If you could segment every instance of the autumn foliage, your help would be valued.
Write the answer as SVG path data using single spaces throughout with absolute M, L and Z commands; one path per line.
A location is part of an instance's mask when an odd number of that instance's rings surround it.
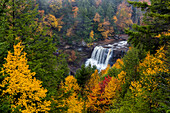
M 117 11 L 116 16 L 113 17 L 113 19 L 114 19 L 116 24 L 119 28 L 119 29 L 123 30 L 123 29 L 127 28 L 133 24 L 133 22 L 131 18 L 132 16 L 132 11 L 131 7 L 129 7 L 125 0 L 117 7 Z
M 5 88 L 6 89 L 1 91 L 3 92 L 2 94 L 3 96 L 8 95 L 9 95 L 8 100 L 9 98 L 11 103 L 11 107 L 14 111 L 14 109 L 19 107 L 19 111 L 23 112 L 23 113 L 27 112 L 31 113 L 36 112 L 46 112 L 50 110 L 50 101 L 42 101 L 42 99 L 46 97 L 46 94 L 47 90 L 43 88 L 41 84 L 42 82 L 38 80 L 34 77 L 36 73 L 31 71 L 29 68 L 29 65 L 27 65 L 26 53 L 21 51 L 23 50 L 23 46 L 20 44 L 22 43 L 20 42 L 16 45 L 14 45 L 14 53 L 12 53 L 9 51 L 8 50 L 8 55 L 6 59 L 6 63 L 4 64 L 1 72 L 3 75 L 4 76 L 8 76 L 2 81 L 2 85 L 1 83 L 0 86 Z
M 119 78 L 114 77 L 110 77 L 110 76 L 105 77 L 103 81 L 99 81 L 99 74 L 98 76 L 97 71 L 91 75 L 91 78 L 88 83 L 86 87 L 87 88 L 86 92 L 87 94 L 87 98 L 88 98 L 86 102 L 86 106 L 88 111 L 104 113 L 103 112 L 109 109 L 109 107 L 112 103 L 112 99 L 117 98 L 118 92 L 121 91 L 121 86 L 124 82 L 124 78 L 126 74 L 124 73 L 119 74 L 118 77 Z
M 59 99 L 61 100 L 55 100 L 56 103 L 58 103 L 58 106 L 55 107 L 59 108 L 65 108 L 67 112 L 68 113 L 80 113 L 82 112 L 84 103 L 83 103 L 82 99 L 79 99 L 78 96 L 79 92 L 81 89 L 78 84 L 77 82 L 77 78 L 76 80 L 73 76 L 69 75 L 69 76 L 65 78 L 65 82 L 63 83 L 61 83 L 60 91 L 61 89 L 62 91 L 62 92 L 60 96 L 61 97 L 63 97 Z M 65 111 L 61 109 L 58 111 L 63 112 Z

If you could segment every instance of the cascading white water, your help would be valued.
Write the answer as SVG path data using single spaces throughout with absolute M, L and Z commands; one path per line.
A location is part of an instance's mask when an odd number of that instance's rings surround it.
M 101 46 L 96 46 L 93 51 L 90 59 L 87 60 L 85 64 L 87 67 L 90 63 L 92 67 L 93 66 L 96 66 L 97 68 L 97 69 L 101 70 L 106 68 L 108 64 L 109 60 L 112 55 L 112 49 L 110 48 L 104 48 Z
M 112 44 L 106 45 L 105 46 L 105 47 L 100 46 L 96 46 L 93 51 L 91 57 L 92 58 L 90 58 L 85 62 L 85 66 L 89 66 L 87 65 L 91 64 L 91 66 L 96 66 L 96 68 L 100 71 L 106 68 L 109 63 L 110 58 L 112 57 L 113 51 L 114 50 L 120 49 L 123 48 L 127 48 L 127 41 L 120 41 L 120 42 Z

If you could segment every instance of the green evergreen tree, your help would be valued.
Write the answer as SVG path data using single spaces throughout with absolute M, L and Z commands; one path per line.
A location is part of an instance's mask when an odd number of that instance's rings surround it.
M 25 50 L 28 54 L 27 53 L 28 63 L 29 65 L 31 70 L 37 73 L 36 75 L 37 79 L 43 81 L 43 87 L 47 88 L 48 89 L 51 87 L 56 87 L 57 85 L 57 79 L 52 77 L 56 74 L 56 57 L 52 53 L 56 50 L 55 43 L 53 43 L 53 37 L 48 36 L 48 32 L 47 34 L 48 28 L 45 26 L 40 26 L 40 21 L 35 21 L 36 18 L 37 20 L 37 13 L 38 15 L 37 8 L 38 8 L 34 1 L 30 0 L 18 0 L 20 1 L 14 0 L 9 0 L 6 7 L 3 9 L 8 11 L 3 13 L 3 14 L 7 16 L 0 16 L 0 20 L 4 20 L 3 26 L 0 27 L 0 44 L 1 42 L 4 49 L 3 53 L 2 51 L 0 55 L 0 56 L 4 56 L 0 58 L 0 63 L 1 65 L 4 61 L 3 57 L 7 55 L 7 50 L 11 50 L 13 45 L 14 44 L 20 40 L 22 40 L 23 43 L 22 43 L 25 47 L 24 52 Z M 38 29 L 41 27 L 42 31 Z
M 92 21 L 86 16 L 88 11 L 87 11 L 86 7 L 85 9 L 80 9 L 81 15 L 78 16 L 79 22 L 79 23 L 76 28 L 77 29 L 79 30 L 76 31 L 76 35 L 80 37 L 86 41 L 87 42 L 88 42 L 88 38 L 91 31 L 93 27 L 92 26 Z
M 137 71 L 140 59 L 139 58 L 140 53 L 143 53 L 144 55 L 144 52 L 142 52 L 135 48 L 132 48 L 132 49 L 128 51 L 126 55 L 122 58 L 123 60 L 122 70 L 125 72 L 126 72 L 126 80 L 124 85 L 123 83 L 122 94 L 121 96 L 124 97 L 127 92 L 127 90 L 129 87 L 131 83 L 131 81 L 137 80 L 139 79 L 139 75 L 138 77 L 139 73 Z
M 84 63 L 81 67 L 81 69 L 79 69 L 76 71 L 75 78 L 76 78 L 79 85 L 80 86 L 83 88 L 84 88 L 86 83 L 90 78 L 91 74 L 94 73 L 95 68 L 94 66 L 92 69 L 90 65 L 86 67 L 85 67 Z
M 146 12 L 144 16 L 144 20 L 143 21 L 144 25 L 138 25 L 134 24 L 132 30 L 126 30 L 126 33 L 130 36 L 129 40 L 135 47 L 142 48 L 148 51 L 150 50 L 153 54 L 158 48 L 160 45 L 168 44 L 166 43 L 169 42 L 170 36 L 165 34 L 169 32 L 170 24 L 170 13 L 169 4 L 170 6 L 169 0 L 151 0 L 151 5 L 148 5 L 145 1 L 144 3 L 138 2 L 133 2 L 129 1 L 129 3 L 135 6 L 142 8 L 143 11 L 147 11 Z M 161 36 L 158 38 L 156 37 L 160 34 Z
M 62 83 L 60 82 L 65 80 L 64 79 L 68 76 L 70 71 L 68 67 L 68 64 L 67 63 L 65 54 L 60 54 L 57 58 L 57 69 L 56 67 L 57 72 L 56 77 L 58 81 L 58 83 Z

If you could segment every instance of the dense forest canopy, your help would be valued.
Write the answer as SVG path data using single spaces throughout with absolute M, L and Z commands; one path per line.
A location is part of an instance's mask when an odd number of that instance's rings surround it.
M 109 37 L 114 37 L 115 33 L 116 34 L 124 33 L 124 29 L 132 26 L 133 23 L 140 24 L 142 23 L 142 16 L 143 12 L 138 8 L 136 8 L 131 5 L 125 0 L 36 0 L 39 5 L 39 12 L 43 13 L 44 19 L 45 17 L 44 21 L 53 21 L 53 23 L 49 24 L 48 24 L 52 29 L 54 32 L 58 32 L 58 33 L 62 39 L 63 40 L 68 41 L 68 43 L 72 43 L 73 40 L 78 41 L 85 40 L 85 42 L 90 43 L 95 42 L 93 41 L 101 40 L 105 39 Z M 95 37 L 91 37 L 90 34 L 92 31 Z M 149 5 L 150 3 L 151 2 L 145 0 L 145 1 L 141 0 L 141 2 L 148 2 Z
M 0 3 L 0 112 L 5 113 L 39 113 L 37 112 L 62 113 L 166 113 L 170 112 L 170 97 L 169 93 L 170 87 L 170 48 L 169 44 L 170 34 L 170 4 L 169 0 L 84 0 L 1 0 Z M 109 40 L 114 40 L 118 35 L 127 33 L 128 36 L 129 48 L 126 54 L 120 58 L 112 65 L 108 65 L 106 69 L 99 71 L 94 67 L 82 65 L 74 74 L 70 73 L 69 62 L 77 64 L 78 52 L 67 48 L 80 44 L 78 43 L 84 42 L 83 47 L 87 49 L 92 49 L 94 44 L 100 41 L 103 43 Z M 65 53 L 57 47 L 63 47 L 64 44 Z M 69 56 L 67 52 L 71 54 Z

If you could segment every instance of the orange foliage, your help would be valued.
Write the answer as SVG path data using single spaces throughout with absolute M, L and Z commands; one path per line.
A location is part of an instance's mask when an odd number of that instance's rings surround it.
M 91 30 L 90 35 L 90 36 L 93 40 L 94 36 L 94 32 L 95 31 Z
M 96 22 L 100 22 L 100 17 L 102 17 L 98 14 L 100 13 L 96 13 L 94 19 L 92 19 Z
M 78 13 L 77 13 L 79 9 L 78 8 L 77 6 L 73 7 L 72 8 L 73 13 L 74 12 L 73 16 L 74 14 L 74 18 L 76 18 Z
M 116 24 L 118 20 L 116 16 L 113 16 L 113 18 L 115 21 Z
M 44 10 L 38 10 L 39 13 L 42 18 L 44 15 Z
M 154 37 L 159 38 L 162 36 L 160 35 L 170 36 L 170 30 L 166 31 L 168 32 L 163 32 L 160 34 Z
M 102 35 L 105 39 L 108 38 L 109 30 L 107 30 L 101 33 Z
M 74 0 L 68 0 L 68 2 L 72 3 L 73 2 L 77 2 Z
M 108 78 L 105 77 L 105 80 L 100 82 L 99 82 L 98 78 L 99 78 L 98 74 L 96 72 L 98 71 L 95 71 L 94 75 L 93 73 L 89 82 L 88 85 L 93 87 L 89 88 L 91 90 L 87 90 L 87 99 L 86 104 L 87 110 L 94 112 L 97 112 L 102 113 L 109 109 L 109 108 L 112 103 L 112 99 L 116 99 L 120 90 L 121 90 L 121 85 L 124 83 L 126 74 L 125 72 L 121 72 L 118 76 L 118 78 L 108 76 Z M 94 83 L 91 82 L 94 81 Z M 93 85 L 90 85 L 91 84 Z

